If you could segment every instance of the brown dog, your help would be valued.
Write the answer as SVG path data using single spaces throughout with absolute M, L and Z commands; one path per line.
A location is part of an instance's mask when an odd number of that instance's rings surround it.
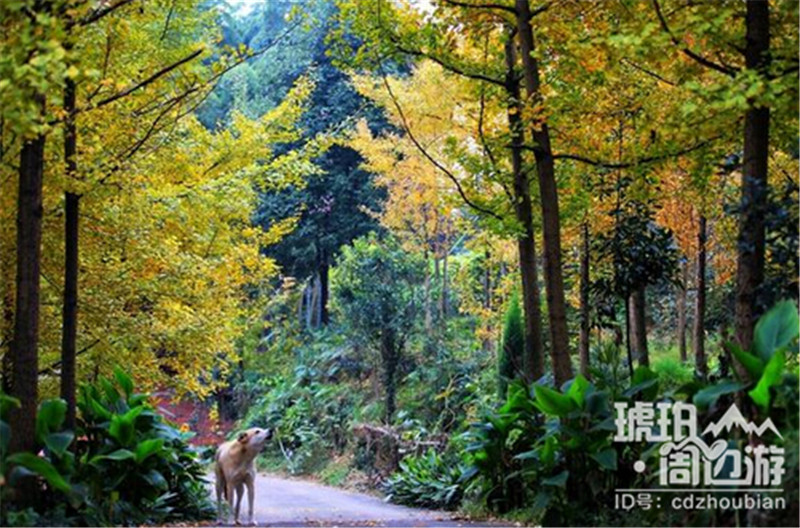
M 222 523 L 222 500 L 223 494 L 234 514 L 235 525 L 240 525 L 239 516 L 244 487 L 247 486 L 249 509 L 249 524 L 255 525 L 253 518 L 254 506 L 254 482 L 256 473 L 254 461 L 256 457 L 266 443 L 272 436 L 272 432 L 267 429 L 251 428 L 239 434 L 238 439 L 225 442 L 218 448 L 215 458 L 216 490 L 218 513 L 218 521 Z M 234 508 L 234 491 L 237 495 Z

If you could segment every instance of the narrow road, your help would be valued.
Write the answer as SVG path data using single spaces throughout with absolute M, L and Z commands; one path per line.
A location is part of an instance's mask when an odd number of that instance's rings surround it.
M 372 496 L 343 490 L 307 481 L 290 480 L 270 475 L 259 474 L 256 479 L 254 516 L 258 526 L 279 527 L 286 526 L 299 527 L 364 526 L 393 527 L 447 527 L 470 526 L 497 526 L 496 524 L 457 520 L 450 513 L 412 508 L 391 504 Z M 247 520 L 247 497 L 242 502 L 240 519 L 244 524 Z

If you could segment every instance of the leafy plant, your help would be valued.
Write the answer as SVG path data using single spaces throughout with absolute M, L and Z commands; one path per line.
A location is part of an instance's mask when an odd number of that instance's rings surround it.
M 63 430 L 66 404 L 63 400 L 45 400 L 39 407 L 36 425 L 37 442 L 42 448 L 41 455 L 23 452 L 3 457 L 2 466 L 4 473 L 13 466 L 8 481 L 12 488 L 20 477 L 31 476 L 41 479 L 47 489 L 38 509 L 45 515 L 55 511 L 55 507 L 66 499 L 69 506 L 66 519 L 77 524 L 101 525 L 139 523 L 157 523 L 206 518 L 213 512 L 205 485 L 205 470 L 187 441 L 191 434 L 179 432 L 149 405 L 146 395 L 135 393 L 132 381 L 123 371 L 116 369 L 113 378 L 82 386 L 77 404 L 80 411 L 76 431 Z M 14 404 L 14 400 L 4 396 L 0 399 L 4 409 Z M 4 433 L 3 450 L 4 455 L 8 438 Z
M 461 480 L 462 473 L 457 464 L 440 455 L 434 449 L 429 449 L 424 455 L 406 457 L 399 463 L 399 470 L 387 479 L 383 487 L 387 495 L 387 499 L 398 504 L 421 507 L 451 510 L 458 506 L 462 498 L 464 489 Z

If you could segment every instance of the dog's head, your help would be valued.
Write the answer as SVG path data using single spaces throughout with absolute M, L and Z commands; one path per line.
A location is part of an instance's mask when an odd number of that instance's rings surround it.
M 237 439 L 238 441 L 250 450 L 260 451 L 268 440 L 269 441 L 272 437 L 272 432 L 270 429 L 252 428 L 240 433 Z

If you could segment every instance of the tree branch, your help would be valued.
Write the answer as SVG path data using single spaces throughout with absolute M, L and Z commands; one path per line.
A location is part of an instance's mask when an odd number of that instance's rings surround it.
M 627 168 L 646 163 L 656 162 L 678 157 L 700 149 L 716 141 L 721 136 L 717 136 L 701 142 L 682 150 L 670 153 L 641 158 L 633 162 L 610 162 L 592 159 L 581 155 L 565 153 L 559 154 L 553 154 L 553 159 L 572 160 L 599 167 L 613 169 L 618 169 Z M 535 147 L 525 146 L 524 148 L 532 151 Z
M 104 106 L 122 98 L 140 89 L 145 87 L 164 75 L 189 62 L 203 53 L 204 49 L 198 49 L 185 57 L 161 69 L 142 81 L 102 100 L 89 108 L 94 109 Z
M 91 12 L 84 18 L 77 23 L 81 26 L 85 26 L 93 23 L 101 19 L 110 14 L 119 8 L 124 6 L 133 2 L 133 0 L 117 0 L 117 1 L 105 7 L 96 9 Z
M 513 7 L 508 5 L 497 3 L 474 3 L 466 1 L 452 0 L 444 0 L 444 2 L 450 5 L 467 8 L 488 9 L 496 9 L 505 11 L 516 15 L 516 9 Z
M 449 178 L 455 185 L 458 192 L 464 202 L 471 208 L 479 212 L 490 216 L 502 221 L 502 217 L 496 213 L 473 202 L 466 194 L 460 182 L 456 176 L 428 153 L 415 137 L 411 131 L 404 113 L 399 103 L 390 86 L 386 77 L 381 67 L 382 79 L 385 87 L 398 113 L 404 128 L 409 138 L 415 146 L 426 159 Z
M 692 51 L 677 38 L 671 31 L 661 10 L 658 0 L 652 0 L 659 21 L 662 28 L 670 37 L 674 45 L 678 46 L 682 53 L 704 66 L 729 76 L 733 77 L 738 73 L 738 69 L 725 66 L 712 61 L 701 55 Z

